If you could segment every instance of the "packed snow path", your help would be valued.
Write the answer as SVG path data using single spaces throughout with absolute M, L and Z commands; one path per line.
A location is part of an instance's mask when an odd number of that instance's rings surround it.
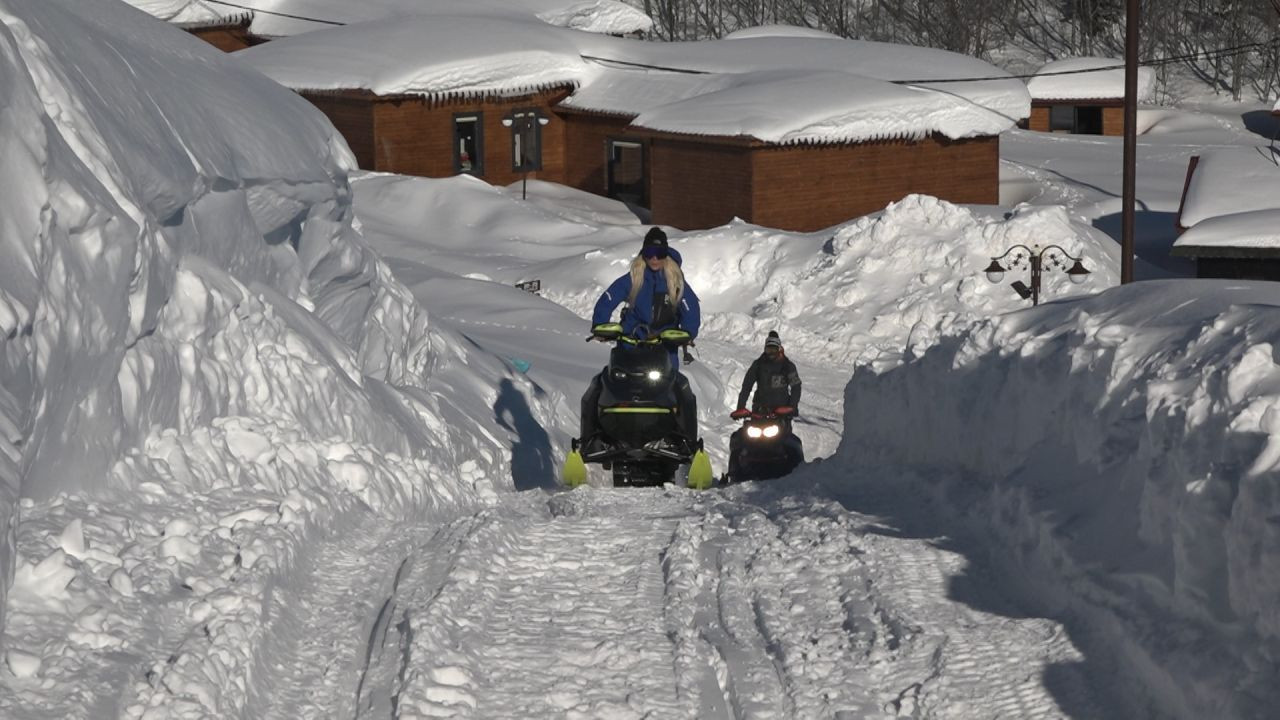
M 806 484 L 803 490 L 774 485 L 700 494 L 677 488 L 522 493 L 436 529 L 398 527 L 318 549 L 313 595 L 293 597 L 270 634 L 302 635 L 301 642 L 266 642 L 256 686 L 261 692 L 249 715 L 265 717 L 368 717 L 581 718 L 1063 717 L 1061 685 L 1054 693 L 1043 682 L 1050 667 L 1072 676 L 1080 657 L 1061 626 L 1049 620 L 976 610 L 1006 602 L 994 594 L 980 603 L 950 599 L 951 582 L 965 571 L 962 557 L 923 540 L 896 537 L 872 518 L 851 512 Z M 1083 692 L 1070 698 L 1073 714 L 1088 705 Z M 1065 684 L 1084 689 L 1082 676 Z

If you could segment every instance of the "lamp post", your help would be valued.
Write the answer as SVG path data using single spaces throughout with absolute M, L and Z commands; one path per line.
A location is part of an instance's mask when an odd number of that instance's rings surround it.
M 1032 298 L 1033 305 L 1038 305 L 1040 296 L 1042 275 L 1046 258 L 1050 266 L 1064 270 L 1073 284 L 1081 284 L 1090 272 L 1083 266 L 1081 258 L 1071 255 L 1058 245 L 1050 245 L 1041 249 L 1038 245 L 1033 248 L 1020 244 L 1015 244 L 998 257 L 993 257 L 989 266 L 984 270 L 988 280 L 994 284 L 1001 282 L 1007 269 L 1017 269 L 1026 264 L 1030 269 L 1030 287 L 1020 281 L 1016 281 L 1010 285 L 1023 299 Z M 1012 255 L 1007 268 L 999 262 Z M 1068 260 L 1075 262 L 1068 268 L 1066 264 Z
M 535 126 L 535 120 L 538 126 L 546 126 L 550 119 L 532 110 L 521 112 L 518 117 L 510 115 L 502 119 L 503 126 L 509 128 L 515 127 L 520 136 L 519 168 L 522 172 L 522 199 L 527 199 L 527 176 L 530 165 L 527 152 L 528 144 L 527 140 Z

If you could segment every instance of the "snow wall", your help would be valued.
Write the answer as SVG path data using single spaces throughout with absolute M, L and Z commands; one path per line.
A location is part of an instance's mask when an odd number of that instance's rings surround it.
M 846 392 L 846 436 L 835 460 L 867 466 L 883 463 L 918 467 L 917 486 L 895 490 L 927 494 L 983 532 L 994 532 L 1010 554 L 1002 560 L 1021 568 L 1043 597 L 1066 612 L 1102 612 L 1105 627 L 1119 627 L 1138 681 L 1155 691 L 1161 717 L 1263 717 L 1279 698 L 1272 684 L 1280 666 L 1280 393 L 1280 312 L 1280 288 L 1273 284 L 1184 280 L 1138 283 L 1082 300 L 1060 302 L 991 319 L 882 375 L 863 367 L 852 378 Z M 1179 617 L 1179 639 L 1170 642 L 1159 617 Z
M 13 578 L 18 497 L 40 500 L 62 493 L 184 489 L 199 493 L 239 484 L 259 486 L 280 499 L 306 486 L 346 488 L 374 507 L 416 501 L 427 470 L 413 458 L 434 442 L 422 436 L 427 405 L 386 389 L 424 385 L 435 367 L 452 362 L 409 293 L 399 286 L 351 228 L 348 172 L 356 166 L 344 142 L 306 101 L 185 33 L 121 3 L 104 0 L 0 0 L 0 273 L 0 610 Z M 104 580 L 113 568 L 54 552 L 18 569 L 32 603 L 55 598 L 65 564 Z M 89 555 L 78 532 L 62 538 L 67 553 Z M 162 532 L 139 517 L 128 533 Z M 100 530 L 86 526 L 84 533 L 103 543 Z

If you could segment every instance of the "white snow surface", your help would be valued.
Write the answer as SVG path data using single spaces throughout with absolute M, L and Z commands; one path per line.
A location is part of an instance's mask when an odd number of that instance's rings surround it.
M 1080 57 L 1059 60 L 1045 63 L 1027 83 L 1028 90 L 1034 100 L 1108 100 L 1123 99 L 1125 79 L 1124 61 L 1120 59 L 1093 57 Z M 1138 67 L 1138 102 L 1150 101 L 1154 87 L 1155 74 L 1151 67 Z
M 590 32 L 609 34 L 629 34 L 649 31 L 654 23 L 641 10 L 616 0 L 268 0 L 240 3 L 259 11 L 253 14 L 250 30 L 259 36 L 274 37 L 300 34 L 330 27 L 334 23 L 351 24 L 397 17 L 464 13 L 489 17 L 514 17 L 539 20 L 554 25 Z M 130 4 L 156 17 L 176 23 L 212 21 L 249 12 L 244 10 L 201 0 L 126 0 Z
M 1217 248 L 1265 248 L 1280 249 L 1280 207 L 1270 209 L 1249 211 L 1213 217 L 1203 220 L 1182 234 L 1174 243 L 1174 247 Z M 1199 252 L 1196 256 L 1212 256 L 1212 252 Z
M 1030 113 L 1025 86 L 1013 79 L 929 85 L 928 80 L 1005 75 L 982 61 L 936 50 L 861 41 L 769 36 L 690 43 L 657 43 L 600 36 L 513 18 L 438 15 L 428 18 L 400 18 L 314 32 L 238 51 L 237 55 L 280 83 L 299 90 L 364 89 L 383 95 L 471 96 L 486 94 L 521 94 L 537 88 L 571 86 L 583 89 L 563 103 L 568 107 L 639 116 L 634 122 L 650 129 L 732 136 L 744 133 L 772 142 L 857 141 L 942 134 L 951 138 L 998 134 Z M 695 75 L 666 71 L 662 67 L 693 71 Z
M 744 28 L 725 35 L 723 39 L 741 39 L 765 37 L 787 37 L 810 38 L 841 39 L 840 36 L 813 28 L 801 27 L 782 24 L 769 24 Z
M 1276 293 L 1264 282 L 1141 283 L 1115 290 L 1116 249 L 1092 222 L 1109 212 L 1115 142 L 1011 135 L 1005 189 L 1034 204 L 966 208 L 919 195 L 820 233 L 794 234 L 738 223 L 691 234 L 668 228 L 706 317 L 689 374 L 712 461 L 721 469 L 737 386 L 765 331 L 778 328 L 806 383 L 798 431 L 813 462 L 783 481 L 695 493 L 678 486 L 614 491 L 594 469 L 591 487 L 564 493 L 554 483 L 586 380 L 604 364 L 605 348 L 583 342 L 590 305 L 631 260 L 647 228 L 622 204 L 543 182 L 497 189 L 467 176 L 436 181 L 356 172 L 345 145 L 309 105 L 184 33 L 113 2 L 0 0 L 0 539 L 5 582 L 0 707 L 2 718 L 411 717 L 1261 717 L 1275 706 L 1278 559 Z M 1093 274 L 1081 288 L 1051 269 L 1039 310 L 981 276 L 988 259 L 1013 244 L 1051 242 L 1083 255 Z M 1247 137 L 1184 122 L 1143 142 L 1141 156 L 1176 167 L 1207 138 L 1248 145 Z M 1139 185 L 1148 208 L 1175 208 L 1180 173 L 1157 172 Z M 544 281 L 541 298 L 510 286 L 528 278 Z
M 1238 147 L 1213 149 L 1203 153 L 1187 187 L 1180 223 L 1185 227 L 1191 228 L 1206 220 L 1235 214 L 1280 208 L 1280 152 L 1270 148 L 1251 148 Z
M 1280 297 L 1272 283 L 1179 280 L 1136 284 L 1089 299 L 991 319 L 888 374 L 857 373 L 846 390 L 846 426 L 861 430 L 847 434 L 839 456 L 858 462 L 914 465 L 918 479 L 907 486 L 933 495 L 991 531 L 1043 592 L 1084 613 L 1100 613 L 1117 626 L 1119 643 L 1131 645 L 1130 681 L 1166 688 L 1148 717 L 1265 717 L 1275 708 L 1277 659 L 1269 650 L 1280 636 L 1280 613 L 1274 600 L 1280 583 L 1280 534 L 1273 520 L 1280 505 L 1280 370 L 1274 351 Z

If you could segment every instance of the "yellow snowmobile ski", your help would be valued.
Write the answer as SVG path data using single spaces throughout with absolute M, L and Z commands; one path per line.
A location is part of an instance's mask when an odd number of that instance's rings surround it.
M 708 457 L 704 451 L 700 449 L 694 454 L 688 475 L 687 485 L 690 489 L 703 490 L 709 489 L 713 483 L 713 471 Z
M 586 483 L 587 479 L 587 469 L 580 453 L 575 448 L 566 455 L 562 470 L 562 476 L 564 484 L 570 488 L 575 488 Z

